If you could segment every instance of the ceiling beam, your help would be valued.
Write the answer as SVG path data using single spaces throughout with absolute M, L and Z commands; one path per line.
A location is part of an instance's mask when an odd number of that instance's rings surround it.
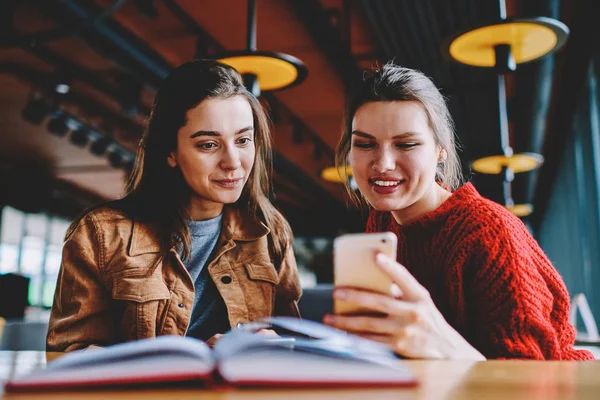
M 0 74 L 10 74 L 15 76 L 33 87 L 42 91 L 44 95 L 52 99 L 56 103 L 64 103 L 79 108 L 82 112 L 91 116 L 98 116 L 111 123 L 112 126 L 120 129 L 129 134 L 135 133 L 139 137 L 143 128 L 131 120 L 115 112 L 107 107 L 102 103 L 92 98 L 80 94 L 73 91 L 65 94 L 58 94 L 52 87 L 53 78 L 56 77 L 51 73 L 45 72 L 25 64 L 8 62 L 6 63 L 0 63 Z
M 355 84 L 361 73 L 351 52 L 351 38 L 348 32 L 345 36 L 346 43 L 342 38 L 342 30 L 332 25 L 330 13 L 324 8 L 319 0 L 292 0 L 290 3 L 296 14 L 307 29 L 313 40 L 318 46 L 328 57 L 334 66 L 336 70 L 348 88 Z M 344 2 L 347 7 L 351 7 L 350 2 Z M 348 14 L 341 18 L 350 18 Z M 344 21 L 350 26 L 351 21 Z M 343 10 L 342 11 L 349 12 L 349 10 Z M 347 31 L 351 31 L 348 27 Z
M 110 18 L 104 18 L 80 32 L 79 36 L 95 51 L 119 65 L 124 69 L 139 76 L 152 87 L 157 88 L 161 82 L 173 68 L 164 58 L 145 42 Z M 305 168 L 292 163 L 280 154 L 275 153 L 274 166 L 277 172 L 287 176 L 305 192 L 314 197 L 315 203 L 319 205 L 319 212 L 329 217 L 326 224 L 343 226 L 354 220 L 342 203 L 333 193 L 341 193 L 341 191 L 326 188 L 324 183 L 317 181 L 317 177 L 307 173 Z M 51 5 L 44 1 L 36 2 L 38 9 L 59 21 L 64 22 L 76 19 L 88 21 L 102 10 L 94 4 L 87 2 L 83 3 L 73 0 L 65 0 L 57 3 L 61 6 Z M 291 111 L 273 95 L 264 95 L 272 107 L 294 119 L 296 123 L 301 124 L 304 132 L 321 147 L 327 156 L 332 156 L 332 150 L 307 126 L 293 115 Z M 183 20 L 188 30 L 198 35 L 202 34 L 204 40 L 208 40 L 215 51 L 224 49 L 212 38 L 191 18 Z M 162 0 L 172 11 L 177 9 L 179 17 L 188 14 L 174 1 Z

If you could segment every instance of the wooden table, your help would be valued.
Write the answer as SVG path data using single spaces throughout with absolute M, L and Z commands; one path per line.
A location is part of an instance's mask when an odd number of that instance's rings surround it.
M 419 387 L 406 389 L 341 389 L 315 390 L 303 389 L 287 390 L 273 389 L 265 390 L 235 389 L 220 391 L 210 391 L 203 389 L 179 388 L 164 388 L 67 392 L 57 393 L 4 393 L 3 399 L 104 399 L 117 398 L 150 400 L 159 398 L 233 400 L 254 399 L 282 399 L 289 400 L 312 399 L 397 399 L 503 399 L 514 400 L 525 399 L 529 400 L 540 399 L 548 400 L 569 399 L 600 399 L 600 362 L 513 361 L 489 361 L 476 363 L 461 361 L 405 361 L 420 381 Z M 17 373 L 22 373 L 46 365 L 46 359 L 52 360 L 58 354 L 39 352 L 16 352 L 0 351 L 0 383 Z

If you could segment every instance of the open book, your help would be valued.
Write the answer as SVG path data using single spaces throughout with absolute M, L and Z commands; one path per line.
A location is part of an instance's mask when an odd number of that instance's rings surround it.
M 415 378 L 387 346 L 360 338 L 315 322 L 285 317 L 274 317 L 250 324 L 253 329 L 266 328 L 273 329 L 280 334 L 279 339 L 249 332 L 249 328 L 233 330 L 223 336 L 212 349 L 201 341 L 189 337 L 167 336 L 115 345 L 102 349 L 72 352 L 53 361 L 43 369 L 10 379 L 6 384 L 6 391 L 19 391 L 98 386 L 184 382 L 196 382 L 203 386 L 219 385 L 248 386 L 404 386 L 417 384 Z

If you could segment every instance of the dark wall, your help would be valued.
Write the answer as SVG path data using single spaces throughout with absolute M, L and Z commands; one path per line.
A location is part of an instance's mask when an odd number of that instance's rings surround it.
M 568 136 L 557 178 L 554 183 L 548 206 L 540 225 L 537 235 L 539 242 L 563 277 L 571 295 L 581 292 L 585 294 L 596 320 L 600 321 L 600 128 L 600 92 L 599 88 L 600 70 L 600 57 L 596 57 L 590 68 L 588 81 L 579 95 L 576 114 L 571 132 L 564 132 Z

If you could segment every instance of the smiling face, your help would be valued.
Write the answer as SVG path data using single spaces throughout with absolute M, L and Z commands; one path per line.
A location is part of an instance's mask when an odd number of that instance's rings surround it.
M 190 201 L 190 213 L 193 220 L 212 218 L 220 214 L 224 205 L 236 202 L 239 198 L 252 170 L 255 158 L 254 131 L 254 119 L 251 107 L 247 99 L 241 95 L 228 98 L 210 98 L 203 101 L 197 106 L 186 113 L 187 122 L 177 133 L 177 148 L 168 156 L 168 162 L 171 167 L 180 169 L 184 179 L 193 192 Z
M 408 222 L 436 208 L 446 197 L 445 191 L 436 183 L 436 166 L 444 157 L 444 153 L 436 143 L 423 106 L 417 101 L 367 102 L 358 108 L 352 121 L 352 132 L 349 159 L 354 178 L 361 193 L 374 208 L 381 211 L 391 211 L 397 221 L 401 223 Z

